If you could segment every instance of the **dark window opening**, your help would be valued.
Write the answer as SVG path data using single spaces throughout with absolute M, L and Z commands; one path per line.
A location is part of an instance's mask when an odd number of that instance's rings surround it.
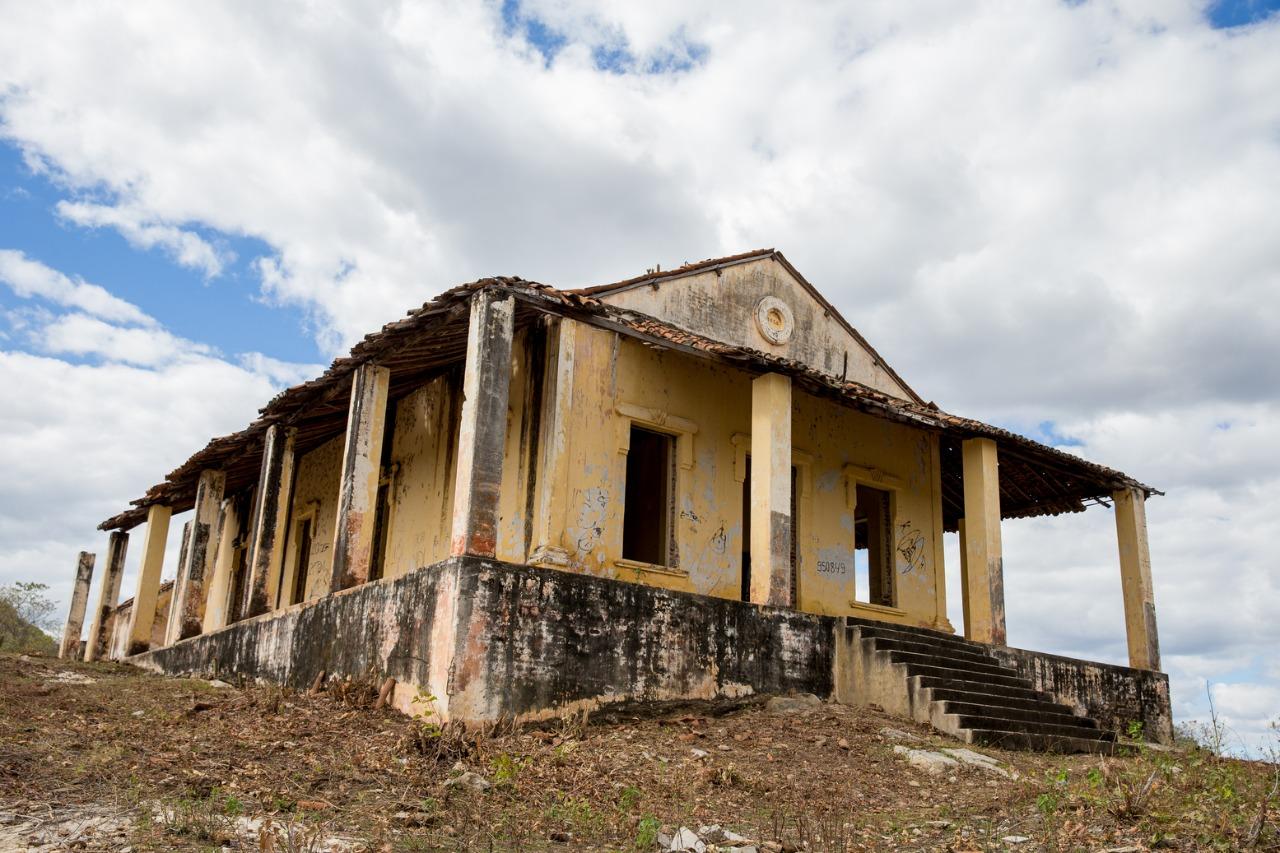
M 743 485 L 742 517 L 741 590 L 741 601 L 751 601 L 751 457 L 747 456 L 745 462 L 745 477 Z
M 377 500 L 370 567 L 370 580 L 376 580 L 384 577 L 384 569 L 390 510 L 390 482 L 388 478 L 379 485 L 377 495 Z
M 380 479 L 376 499 L 372 551 L 370 557 L 369 580 L 381 579 L 384 575 L 387 539 L 390 518 L 391 482 L 394 471 L 393 450 L 396 416 L 396 405 L 389 402 L 386 408 L 380 464 Z
M 228 612 L 227 625 L 236 622 L 243 618 L 245 611 L 245 597 L 247 593 L 247 547 L 239 545 L 234 547 L 231 586 L 228 602 Z
M 297 557 L 294 581 L 290 604 L 298 604 L 305 600 L 311 554 L 312 522 L 309 518 L 301 521 L 298 530 L 296 546 Z
M 624 559 L 657 565 L 670 565 L 670 540 L 674 470 L 673 437 L 632 425 L 630 433 L 630 443 L 627 455 L 622 554 Z
M 895 606 L 896 591 L 894 580 L 891 517 L 891 494 L 887 491 L 857 484 L 855 519 L 855 598 L 861 602 L 890 607 Z

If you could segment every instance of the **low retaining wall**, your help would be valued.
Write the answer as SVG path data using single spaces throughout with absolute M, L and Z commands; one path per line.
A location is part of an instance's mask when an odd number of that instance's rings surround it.
M 1097 720 L 1100 726 L 1128 736 L 1130 723 L 1140 723 L 1143 737 L 1160 743 L 1172 743 L 1173 735 L 1168 678 L 1164 673 L 1088 661 L 1014 648 L 995 648 L 990 651 L 1002 662 L 1014 667 L 1038 689 L 1052 696 L 1055 700 Z

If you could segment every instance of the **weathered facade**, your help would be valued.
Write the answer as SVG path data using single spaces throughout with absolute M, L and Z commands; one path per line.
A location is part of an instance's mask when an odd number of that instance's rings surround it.
M 793 690 L 898 708 L 949 731 L 1006 733 L 1016 718 L 1074 743 L 1080 718 L 1114 730 L 1137 718 L 1158 738 L 1169 734 L 1167 682 L 1160 673 L 1143 505 L 1154 490 L 1122 474 L 982 423 L 948 414 L 921 399 L 780 253 L 764 250 L 585 290 L 564 291 L 517 279 L 489 279 L 453 289 L 363 341 L 319 378 L 278 395 L 246 430 L 213 441 L 126 511 L 102 523 L 122 561 L 126 530 L 147 523 L 142 572 L 132 606 L 110 609 L 117 592 L 107 589 L 88 645 L 163 671 L 238 671 L 303 686 L 319 676 L 382 672 L 397 679 L 396 702 L 407 710 L 420 693 L 434 695 L 433 712 L 461 721 L 539 717 L 623 702 L 729 697 Z M 1082 510 L 1091 503 L 1115 505 L 1132 668 L 1107 667 L 1005 648 L 1001 520 Z M 194 508 L 167 613 L 156 597 L 169 515 Z M 965 639 L 947 622 L 942 535 L 961 534 Z M 1009 688 L 985 718 L 970 706 L 994 685 Z

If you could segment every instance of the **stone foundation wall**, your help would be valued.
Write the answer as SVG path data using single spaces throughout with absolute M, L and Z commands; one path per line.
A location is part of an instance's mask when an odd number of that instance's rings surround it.
M 1127 736 L 1130 723 L 1141 723 L 1144 738 L 1160 743 L 1172 743 L 1173 735 L 1168 678 L 1164 673 L 1088 661 L 1014 648 L 993 648 L 992 652 L 1005 664 L 1013 666 L 1037 688 L 1051 695 L 1055 700 L 1097 720 L 1100 726 Z
M 690 700 L 741 699 L 755 695 L 806 692 L 851 703 L 877 702 L 892 711 L 928 721 L 896 669 L 865 651 L 841 619 L 662 589 L 575 573 L 466 557 L 453 558 L 393 579 L 372 582 L 130 658 L 131 663 L 170 674 L 225 675 L 232 672 L 305 689 L 318 675 L 395 677 L 394 703 L 404 711 L 419 711 L 424 693 L 435 697 L 431 708 L 443 718 L 476 723 L 566 715 L 621 704 Z M 1149 738 L 1162 741 L 1171 738 L 1167 680 L 1164 675 L 1012 649 L 992 650 L 1057 699 L 1123 733 L 1131 720 L 1141 721 Z

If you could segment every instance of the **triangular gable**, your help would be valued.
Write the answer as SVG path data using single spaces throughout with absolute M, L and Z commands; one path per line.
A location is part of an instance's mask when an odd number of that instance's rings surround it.
M 579 290 L 616 307 L 637 311 L 683 329 L 729 344 L 747 347 L 794 361 L 830 376 L 855 381 L 895 397 L 919 402 L 923 401 L 819 292 L 796 271 L 781 253 L 770 249 L 691 264 L 669 272 L 659 272 L 613 284 Z

